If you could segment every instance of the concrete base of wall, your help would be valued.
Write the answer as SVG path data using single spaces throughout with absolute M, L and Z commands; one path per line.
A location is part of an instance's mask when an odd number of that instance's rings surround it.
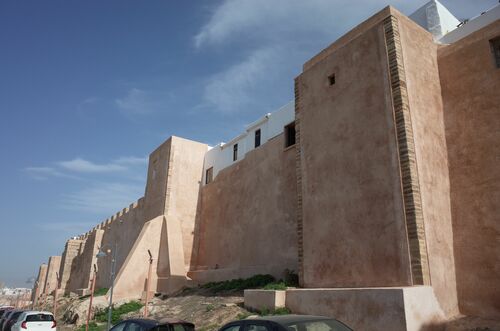
M 244 303 L 246 308 L 250 310 L 254 310 L 261 311 L 265 309 L 271 310 L 275 310 L 277 308 L 285 307 L 286 291 L 278 290 L 244 290 Z
M 319 315 L 333 317 L 345 323 L 355 330 L 376 331 L 382 330 L 389 331 L 427 331 L 442 330 L 442 323 L 446 318 L 435 297 L 432 287 L 426 286 L 416 287 L 380 288 L 362 288 L 290 289 L 285 292 L 285 306 L 294 313 L 301 314 Z M 280 291 L 265 291 L 245 291 L 245 306 L 256 309 L 277 307 L 277 301 L 283 298 L 277 299 L 274 293 Z

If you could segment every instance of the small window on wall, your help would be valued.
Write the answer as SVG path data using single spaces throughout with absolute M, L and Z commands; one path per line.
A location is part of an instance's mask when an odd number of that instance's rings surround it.
M 206 170 L 205 179 L 205 184 L 207 184 L 211 182 L 212 182 L 213 178 L 213 167 L 210 167 L 210 168 Z
M 500 68 L 500 37 L 497 37 L 497 38 L 490 40 L 490 44 L 491 48 L 494 58 L 495 63 L 497 68 Z
M 295 122 L 293 122 L 286 126 L 285 125 L 284 131 L 285 137 L 284 135 L 285 141 L 285 148 L 286 148 L 296 144 L 295 135 Z
M 238 144 L 235 144 L 233 147 L 233 161 L 236 161 L 238 158 Z
M 255 148 L 259 147 L 261 144 L 261 130 L 259 129 L 255 131 Z
M 328 81 L 330 86 L 334 85 L 336 83 L 336 79 L 335 74 L 330 74 L 332 75 L 328 76 Z

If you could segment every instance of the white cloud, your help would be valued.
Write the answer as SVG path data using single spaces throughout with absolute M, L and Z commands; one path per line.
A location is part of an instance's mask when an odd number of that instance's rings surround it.
M 284 35 L 293 38 L 296 32 L 295 39 L 302 39 L 306 34 L 313 38 L 323 37 L 326 35 L 335 36 L 359 23 L 366 18 L 387 5 L 387 1 L 373 0 L 362 0 L 358 1 L 344 0 L 275 0 L 271 1 L 265 0 L 226 0 L 214 10 L 211 17 L 194 38 L 194 42 L 197 47 L 212 44 L 220 44 L 234 37 L 251 36 L 261 41 L 271 39 L 277 41 L 281 40 Z M 412 4 L 402 0 L 394 0 L 389 2 L 401 9 L 415 9 L 419 7 L 417 3 Z
M 123 171 L 128 168 L 120 164 L 114 163 L 114 162 L 106 164 L 97 164 L 90 161 L 85 160 L 81 158 L 76 158 L 69 161 L 64 161 L 58 162 L 58 165 L 67 170 L 76 172 L 91 173 L 114 172 L 119 171 Z
M 149 160 L 148 157 L 121 157 L 113 161 L 117 164 L 130 165 L 147 165 Z
M 118 108 L 126 115 L 132 116 L 135 115 L 143 115 L 153 113 L 158 111 L 163 108 L 166 100 L 167 100 L 166 96 L 160 93 L 155 93 L 137 88 L 133 88 L 128 91 L 126 96 L 119 98 L 115 99 L 115 103 Z
M 66 174 L 51 167 L 27 167 L 23 169 L 26 173 L 27 173 L 33 178 L 39 180 L 46 180 L 51 177 L 72 178 L 77 178 L 77 177 L 67 174 Z
M 213 9 L 210 17 L 194 38 L 194 44 L 200 50 L 206 50 L 213 46 L 217 46 L 217 53 L 228 49 L 233 55 L 233 64 L 214 74 L 206 81 L 203 91 L 203 104 L 198 108 L 209 108 L 224 114 L 251 111 L 260 114 L 286 103 L 293 97 L 293 78 L 300 73 L 302 64 L 336 39 L 361 22 L 386 6 L 387 2 L 376 0 L 363 0 L 359 1 L 343 0 L 225 0 Z M 391 0 L 400 9 L 417 8 L 418 4 L 406 2 L 402 0 Z
M 83 189 L 77 192 L 65 195 L 63 199 L 63 208 L 76 211 L 80 211 L 99 214 L 110 215 L 122 209 L 126 206 L 135 201 L 144 194 L 144 189 L 143 185 L 133 185 L 118 183 L 112 183 L 102 182 Z
M 280 51 L 271 47 L 257 50 L 251 54 L 243 61 L 212 77 L 208 82 L 204 89 L 204 93 L 203 97 L 208 106 L 216 107 L 215 109 L 224 113 L 236 112 L 244 105 L 252 104 L 254 100 L 249 96 L 262 81 L 274 77 L 270 73 L 276 69 L 276 63 L 279 62 Z

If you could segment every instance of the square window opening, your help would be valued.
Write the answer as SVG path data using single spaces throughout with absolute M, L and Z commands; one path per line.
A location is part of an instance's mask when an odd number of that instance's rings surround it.
M 330 74 L 332 75 L 328 76 L 329 85 L 331 86 L 335 84 L 336 83 L 336 79 L 335 74 Z
M 234 144 L 233 149 L 233 161 L 236 161 L 238 158 L 238 144 Z
M 295 132 L 296 134 L 295 127 L 295 122 L 293 122 L 284 127 L 285 139 L 285 148 L 295 145 L 296 141 Z
M 261 129 L 259 129 L 255 131 L 255 148 L 259 147 L 261 144 Z
M 500 36 L 490 40 L 490 46 L 494 57 L 494 61 L 496 65 L 497 68 L 500 68 Z
M 208 184 L 212 182 L 213 180 L 213 167 L 210 167 L 210 168 L 206 170 L 205 179 L 205 184 Z

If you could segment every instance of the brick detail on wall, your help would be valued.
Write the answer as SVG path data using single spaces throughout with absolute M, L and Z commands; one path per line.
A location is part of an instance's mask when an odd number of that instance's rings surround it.
M 300 77 L 296 77 L 294 84 L 295 106 L 295 126 L 296 142 L 295 146 L 296 156 L 296 169 L 297 191 L 297 201 L 296 214 L 298 246 L 298 273 L 300 286 L 303 286 L 304 282 L 303 250 L 303 227 L 302 194 L 302 181 L 301 158 L 300 135 L 300 110 L 301 110 L 299 86 L 300 82 Z
M 402 50 L 397 17 L 389 16 L 383 22 L 388 62 L 395 123 L 400 166 L 406 224 L 411 264 L 412 281 L 414 285 L 430 285 L 430 280 L 427 251 L 421 199 L 413 133 L 411 120 Z

